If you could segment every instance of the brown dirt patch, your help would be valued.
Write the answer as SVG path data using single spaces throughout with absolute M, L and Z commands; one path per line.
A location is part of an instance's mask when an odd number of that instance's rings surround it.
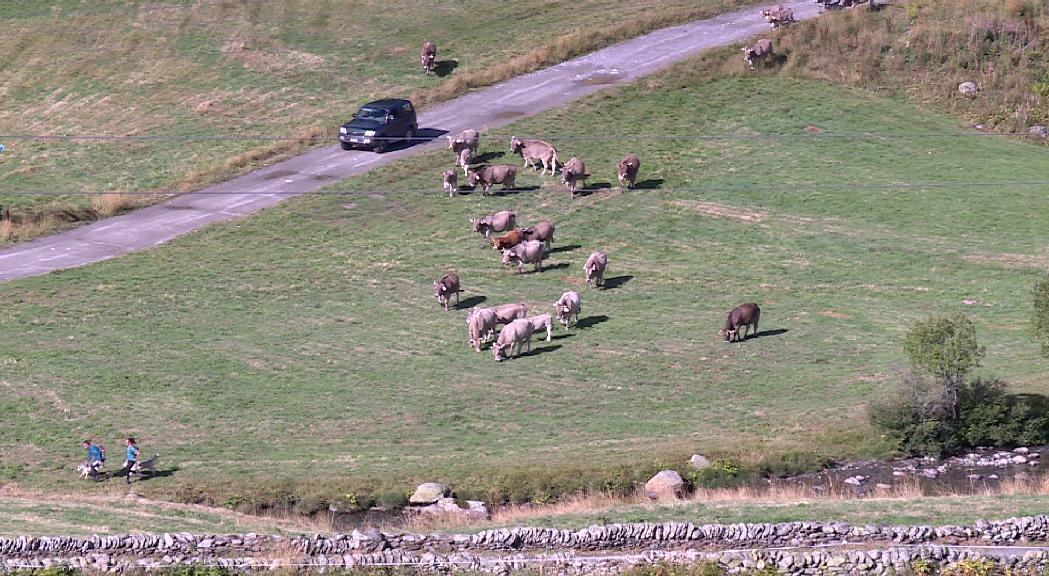
M 676 200 L 671 202 L 672 205 L 690 209 L 711 216 L 719 218 L 730 218 L 748 222 L 762 222 L 768 217 L 768 213 L 715 203 L 686 200 Z
M 820 315 L 836 319 L 845 319 L 850 317 L 848 315 L 830 310 L 827 310 L 820 312 Z

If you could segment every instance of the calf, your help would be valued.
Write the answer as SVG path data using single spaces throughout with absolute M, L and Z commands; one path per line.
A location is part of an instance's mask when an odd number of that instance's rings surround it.
M 481 185 L 482 195 L 489 196 L 491 187 L 495 184 L 503 184 L 503 190 L 512 189 L 515 187 L 516 167 L 509 165 L 497 165 L 493 166 L 486 166 L 474 171 L 468 173 L 468 180 L 471 186 Z
M 535 271 L 542 272 L 542 260 L 544 255 L 543 244 L 536 240 L 528 240 L 520 243 L 508 249 L 503 249 L 502 263 L 505 265 L 517 264 L 518 274 L 523 273 L 523 268 L 526 263 L 535 263 Z
M 533 326 L 531 322 L 526 319 L 519 319 L 512 322 L 508 325 L 500 332 L 496 341 L 491 348 L 496 361 L 502 361 L 505 355 L 504 352 L 516 346 L 516 352 L 511 355 L 519 357 L 521 348 L 523 343 L 527 342 L 529 353 L 531 346 L 531 340 L 533 332 Z
M 511 248 L 525 240 L 524 232 L 517 227 L 506 234 L 495 238 L 493 244 L 493 249 L 500 251 Z
M 753 335 L 757 334 L 759 318 L 760 318 L 760 307 L 755 303 L 746 303 L 735 308 L 729 312 L 723 329 L 719 331 L 719 335 L 723 336 L 726 342 L 733 341 L 741 341 L 746 339 L 747 335 L 747 330 L 749 326 L 753 326 Z M 743 334 L 740 336 L 740 328 L 743 327 Z
M 531 322 L 534 332 L 539 332 L 545 328 L 547 333 L 546 340 L 547 342 L 551 341 L 552 327 L 552 318 L 550 314 L 544 314 L 530 317 L 526 319 Z
M 457 193 L 457 171 L 453 169 L 443 171 L 443 183 L 444 191 L 447 192 L 449 197 L 454 197 Z
M 506 210 L 494 213 L 479 219 L 470 219 L 474 231 L 482 235 L 486 243 L 490 241 L 492 232 L 504 232 L 515 228 L 516 224 L 516 212 Z
M 755 62 L 760 62 L 764 65 L 766 61 L 773 53 L 773 45 L 771 39 L 761 39 L 752 46 L 743 48 L 745 62 L 746 62 L 751 70 L 754 70 L 754 66 Z
M 576 317 L 576 323 L 578 323 L 578 316 L 581 309 L 581 304 L 579 295 L 574 291 L 566 291 L 553 306 L 555 307 L 558 319 L 567 331 L 573 315 Z
M 533 226 L 523 229 L 524 240 L 535 240 L 543 242 L 548 252 L 552 244 L 554 233 L 554 225 L 548 221 L 544 220 Z
M 434 69 L 437 50 L 436 45 L 431 41 L 426 41 L 422 46 L 420 54 L 421 65 L 428 76 Z
M 763 10 L 761 13 L 764 18 L 770 23 L 771 28 L 776 28 L 780 26 L 795 22 L 792 9 L 786 8 L 781 4 L 771 9 Z
M 469 148 L 475 151 L 479 148 L 479 133 L 475 130 L 471 129 L 467 129 L 455 136 L 448 135 L 447 138 L 449 142 L 449 150 L 451 150 L 458 156 L 463 148 Z
M 584 267 L 586 282 L 589 288 L 593 282 L 599 287 L 603 285 L 603 277 L 607 264 L 607 256 L 602 252 L 598 251 L 591 254 L 587 260 Z
M 434 281 L 435 297 L 440 305 L 441 304 L 447 312 L 449 309 L 450 295 L 454 292 L 456 299 L 456 307 L 459 303 L 460 284 L 459 277 L 452 272 L 441 277 L 439 281 Z
M 469 172 L 469 166 L 473 159 L 474 153 L 474 149 L 470 148 L 463 148 L 459 153 L 458 160 L 459 158 L 459 163 L 462 168 L 464 172 L 464 177 L 468 176 Z
M 562 170 L 562 182 L 574 197 L 578 187 L 578 182 L 582 182 L 585 187 L 585 182 L 589 175 L 585 173 L 585 164 L 579 159 L 573 156 L 564 166 Z
M 524 162 L 524 166 L 536 169 L 536 162 L 541 163 L 542 167 L 541 175 L 545 174 L 548 168 L 551 175 L 556 173 L 558 160 L 556 148 L 552 145 L 546 142 L 539 140 L 523 140 L 515 136 L 511 138 L 511 152 L 522 155 Z
M 628 189 L 633 188 L 639 170 L 640 164 L 639 158 L 635 154 L 630 154 L 617 164 L 618 180 L 620 184 L 627 183 Z
M 474 347 L 475 351 L 480 352 L 480 348 L 482 344 L 493 336 L 497 323 L 497 317 L 494 310 L 485 308 L 487 309 L 472 309 L 467 318 L 467 322 L 469 331 L 469 344 Z

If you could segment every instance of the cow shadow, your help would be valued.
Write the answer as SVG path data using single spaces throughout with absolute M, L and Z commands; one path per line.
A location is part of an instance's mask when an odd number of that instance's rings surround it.
M 566 245 L 554 247 L 547 251 L 548 254 L 567 252 L 581 248 L 583 246 L 576 244 L 572 244 L 570 245 Z
M 481 295 L 477 296 L 472 296 L 468 298 L 462 300 L 457 304 L 456 309 L 469 309 L 478 305 L 486 301 L 488 297 Z
M 492 194 L 495 196 L 505 196 L 524 192 L 533 191 L 539 190 L 540 186 L 527 186 L 525 187 L 518 187 L 507 189 L 492 190 Z
M 559 340 L 573 337 L 574 335 L 575 334 L 568 333 L 564 333 L 562 334 L 554 335 L 552 336 L 552 340 Z
M 590 328 L 598 324 L 608 321 L 609 317 L 605 315 L 597 315 L 595 316 L 589 316 L 577 321 L 575 325 L 577 328 L 586 329 Z
M 472 163 L 476 163 L 483 164 L 504 156 L 506 152 L 498 151 L 489 151 L 474 157 Z
M 756 333 L 751 335 L 744 339 L 749 339 L 756 338 L 781 335 L 790 331 L 784 328 L 779 329 L 760 331 Z
M 543 266 L 543 271 L 564 269 L 570 267 L 570 264 L 566 262 L 560 262 L 556 264 L 546 265 Z
M 660 188 L 663 184 L 665 180 L 663 179 L 647 179 L 639 182 L 636 182 L 634 188 L 637 189 L 656 189 Z
M 385 148 L 384 153 L 388 153 L 406 149 L 432 141 L 448 133 L 449 131 L 432 128 L 420 128 L 416 133 L 411 140 L 404 140 L 398 141 Z
M 552 352 L 558 350 L 563 346 L 556 344 L 555 345 L 545 346 L 541 348 L 533 346 L 531 351 L 521 353 L 517 358 L 530 357 L 537 356 L 548 352 Z
M 457 60 L 442 60 L 434 63 L 434 67 L 433 71 L 436 76 L 440 77 L 444 77 L 452 73 L 458 65 Z
M 615 277 L 604 279 L 602 286 L 603 289 L 608 290 L 613 290 L 619 288 L 634 278 L 634 275 L 622 275 Z

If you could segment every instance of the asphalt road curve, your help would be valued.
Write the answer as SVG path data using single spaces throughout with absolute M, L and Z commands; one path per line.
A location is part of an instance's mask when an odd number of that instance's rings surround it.
M 156 246 L 210 223 L 242 217 L 296 195 L 310 192 L 334 181 L 363 173 L 373 168 L 441 145 L 445 142 L 422 142 L 410 147 L 401 146 L 381 155 L 366 151 L 344 152 L 334 143 L 220 184 L 172 198 L 155 205 L 0 251 L 0 282 L 77 267 Z M 456 133 L 468 128 L 489 129 L 501 126 L 520 118 L 553 109 L 587 94 L 648 75 L 708 48 L 737 43 L 768 30 L 769 26 L 759 14 L 761 7 L 755 6 L 727 13 L 711 19 L 665 29 L 457 98 L 423 113 L 419 116 L 420 136 Z M 818 7 L 810 0 L 783 3 L 794 9 L 796 19 L 816 17 Z

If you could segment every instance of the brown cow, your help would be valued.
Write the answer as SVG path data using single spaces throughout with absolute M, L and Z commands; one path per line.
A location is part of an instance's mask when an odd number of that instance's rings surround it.
M 511 248 L 502 250 L 502 261 L 503 265 L 511 265 L 516 262 L 519 274 L 523 272 L 524 265 L 528 263 L 535 263 L 535 271 L 542 272 L 542 261 L 544 253 L 542 243 L 535 240 L 531 240 L 522 242 Z
M 434 281 L 435 297 L 439 304 L 443 305 L 445 312 L 449 310 L 450 295 L 454 292 L 456 300 L 457 308 L 459 304 L 459 294 L 461 291 L 459 277 L 453 273 L 445 274 L 439 281 Z
M 468 172 L 468 181 L 470 185 L 475 186 L 480 185 L 482 190 L 482 194 L 486 196 L 490 196 L 490 189 L 495 184 L 503 184 L 503 190 L 515 188 L 516 170 L 516 166 L 508 165 L 496 165 L 492 166 L 485 166 L 475 171 Z
M 741 341 L 746 339 L 748 327 L 752 326 L 753 330 L 752 334 L 756 335 L 758 330 L 758 324 L 760 316 L 760 307 L 755 303 L 746 303 L 735 308 L 729 312 L 723 329 L 719 331 L 719 335 L 723 336 L 726 342 L 735 341 Z M 740 335 L 739 330 L 742 326 L 744 334 Z
M 469 148 L 475 151 L 479 148 L 479 134 L 476 130 L 470 129 L 466 129 L 454 137 L 450 135 L 446 136 L 449 142 L 449 150 L 451 150 L 458 156 L 463 148 Z
M 576 157 L 572 157 L 564 166 L 562 170 L 562 182 L 571 193 L 574 196 L 578 188 L 578 182 L 582 182 L 584 186 L 589 175 L 585 171 L 585 166 L 583 162 Z
M 428 76 L 434 69 L 437 50 L 436 45 L 431 41 L 426 41 L 422 46 L 420 54 L 421 65 Z
M 503 232 L 516 228 L 516 213 L 513 211 L 505 210 L 491 214 L 479 219 L 470 219 L 474 231 L 482 235 L 486 243 L 490 240 L 492 232 Z
M 523 229 L 524 240 L 536 240 L 544 242 L 546 250 L 549 251 L 553 241 L 555 228 L 551 222 L 544 220 L 533 226 Z
M 516 228 L 502 236 L 496 237 L 493 243 L 493 249 L 500 251 L 511 248 L 525 240 L 525 236 L 523 232 L 520 228 Z
M 452 197 L 456 195 L 458 190 L 457 185 L 457 171 L 453 169 L 443 172 L 443 186 L 449 197 Z
M 743 48 L 745 62 L 746 62 L 751 70 L 754 70 L 754 66 L 755 62 L 760 62 L 764 65 L 769 57 L 773 55 L 773 44 L 771 39 L 761 39 L 752 46 Z
M 617 165 L 618 180 L 621 186 L 626 181 L 628 189 L 633 188 L 639 170 L 640 164 L 639 158 L 635 154 L 630 154 L 620 161 Z
M 524 140 L 514 136 L 511 139 L 511 152 L 519 154 L 524 158 L 524 166 L 536 169 L 536 162 L 541 163 L 542 167 L 541 175 L 545 174 L 548 168 L 551 175 L 556 173 L 558 161 L 556 148 L 552 145 L 546 142 L 539 140 Z

